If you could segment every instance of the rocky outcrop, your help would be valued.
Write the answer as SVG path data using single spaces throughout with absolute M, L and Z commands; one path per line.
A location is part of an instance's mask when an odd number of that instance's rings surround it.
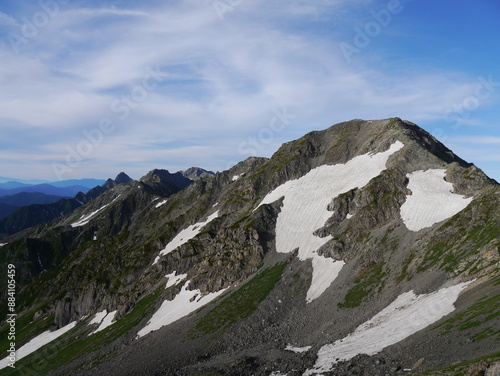
M 149 189 L 153 193 L 168 197 L 173 194 L 185 188 L 191 184 L 194 181 L 188 178 L 187 178 L 180 172 L 172 174 L 167 170 L 162 170 L 156 169 L 151 171 L 146 175 L 139 180 L 146 185 L 146 189 Z
M 211 177 L 212 176 L 216 174 L 212 171 L 208 171 L 198 167 L 192 167 L 190 168 L 179 172 L 184 176 L 184 177 L 193 181 L 195 181 Z

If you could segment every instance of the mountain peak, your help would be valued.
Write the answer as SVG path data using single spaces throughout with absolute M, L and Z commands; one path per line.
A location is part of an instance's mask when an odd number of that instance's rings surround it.
M 120 172 L 116 177 L 114 180 L 110 178 L 106 180 L 106 182 L 101 186 L 107 189 L 111 188 L 119 184 L 128 184 L 133 182 L 135 181 L 131 178 L 125 173 L 124 172 Z
M 183 176 L 191 180 L 195 181 L 209 177 L 215 175 L 214 171 L 210 171 L 197 167 L 192 167 L 185 170 L 179 172 L 183 175 Z
M 193 181 L 185 177 L 181 172 L 171 173 L 167 170 L 161 169 L 154 169 L 140 179 L 140 181 L 152 188 L 153 191 L 157 193 L 165 196 L 169 196 L 174 193 L 190 185 Z
M 115 182 L 116 184 L 129 183 L 133 182 L 133 178 L 132 180 L 126 173 L 122 172 L 120 172 L 115 179 Z

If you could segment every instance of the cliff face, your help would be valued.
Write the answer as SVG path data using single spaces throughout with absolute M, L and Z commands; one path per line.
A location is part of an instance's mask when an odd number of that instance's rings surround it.
M 2 264 L 15 263 L 18 273 L 20 314 L 28 324 L 19 346 L 46 330 L 75 326 L 58 343 L 39 374 L 117 374 L 242 375 L 299 374 L 372 375 L 394 373 L 417 366 L 414 372 L 446 366 L 490 355 L 492 364 L 498 350 L 498 274 L 500 226 L 498 185 L 473 165 L 465 162 L 415 124 L 395 118 L 375 121 L 352 120 L 286 143 L 270 158 L 249 158 L 229 170 L 191 182 L 184 175 L 156 169 L 137 182 L 114 185 L 86 205 L 50 223 L 26 230 L 7 239 L 0 258 Z M 28 371 L 40 362 L 36 351 L 18 363 Z M 102 331 L 87 336 L 99 327 Z

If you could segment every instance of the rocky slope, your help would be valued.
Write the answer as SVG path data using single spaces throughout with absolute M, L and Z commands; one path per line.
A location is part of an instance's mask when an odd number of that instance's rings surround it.
M 192 167 L 190 168 L 180 172 L 183 176 L 189 179 L 194 181 L 207 178 L 212 176 L 216 174 L 212 171 L 209 171 L 202 169 L 198 167 Z
M 465 374 L 482 362 L 483 372 L 492 372 L 499 355 L 499 304 L 500 190 L 497 183 L 460 158 L 415 124 L 397 118 L 374 121 L 352 120 L 286 143 L 270 158 L 249 158 L 227 171 L 200 179 L 173 194 L 164 180 L 170 173 L 157 169 L 138 181 L 115 185 L 84 206 L 48 224 L 31 228 L 4 240 L 0 255 L 2 271 L 14 263 L 17 273 L 18 349 L 33 339 L 42 343 L 44 330 L 62 334 L 56 340 L 17 361 L 15 370 L 4 368 L 5 374 L 98 375 L 377 375 L 428 372 L 444 367 L 439 374 Z M 9 328 L 6 322 L 0 330 L 5 335 Z M 6 294 L 2 295 L 2 308 L 6 307 Z

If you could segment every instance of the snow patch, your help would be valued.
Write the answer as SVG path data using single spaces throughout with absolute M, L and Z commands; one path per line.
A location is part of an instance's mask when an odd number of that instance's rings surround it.
M 341 261 L 336 261 L 331 258 L 318 255 L 314 255 L 312 259 L 313 272 L 311 285 L 307 292 L 306 301 L 310 302 L 319 297 L 330 285 L 340 272 L 345 263 Z
M 53 331 L 46 331 L 37 336 L 21 347 L 16 351 L 16 362 L 28 355 L 34 352 L 67 332 L 75 327 L 78 322 L 75 321 L 57 330 Z M 4 368 L 8 366 L 9 362 L 8 358 L 3 358 L 5 359 L 0 360 L 0 369 Z
M 168 202 L 168 199 L 166 199 L 162 201 L 157 204 L 156 204 L 155 208 L 158 208 L 162 206 Z
M 100 324 L 104 318 L 105 318 L 107 314 L 107 310 L 106 309 L 102 311 L 95 314 L 94 318 L 90 321 L 88 325 L 96 324 Z
M 211 215 L 203 222 L 199 222 L 193 225 L 191 225 L 177 234 L 167 245 L 160 253 L 155 259 L 152 265 L 155 265 L 158 261 L 160 257 L 169 253 L 190 240 L 200 233 L 204 226 L 213 220 L 218 217 L 218 210 Z
M 106 315 L 97 329 L 92 333 L 91 334 L 101 331 L 105 329 L 113 324 L 113 321 L 117 312 L 116 310 L 112 312 L 111 312 Z
M 244 173 L 237 175 L 235 175 L 232 177 L 232 181 L 237 181 L 243 174 Z
M 333 365 L 340 361 L 348 360 L 359 354 L 373 355 L 381 351 L 386 347 L 399 342 L 430 325 L 454 311 L 454 304 L 460 293 L 473 281 L 469 281 L 451 287 L 443 288 L 435 292 L 428 294 L 417 295 L 412 291 L 401 294 L 397 299 L 371 319 L 359 326 L 355 331 L 344 338 L 320 348 L 315 366 L 305 372 L 303 376 L 319 374 L 330 371 Z
M 0 247 L 2 247 L 8 244 L 9 243 L 0 243 Z
M 138 332 L 137 337 L 138 338 L 142 337 L 155 330 L 157 330 L 174 322 L 186 316 L 200 308 L 216 298 L 223 293 L 226 289 L 222 290 L 202 296 L 200 290 L 187 290 L 190 281 L 187 281 L 179 292 L 172 301 L 165 300 L 159 309 L 152 317 L 145 327 Z
M 39 264 L 39 265 L 43 271 L 47 271 L 46 270 L 43 265 L 40 257 L 40 252 L 38 252 L 37 254 L 38 258 L 37 256 Z
M 354 216 L 353 215 L 352 216 L 349 212 L 346 216 L 346 219 L 350 219 Z
M 114 323 L 113 322 L 113 321 L 117 312 L 116 310 L 112 312 L 108 313 L 107 314 L 107 309 L 96 314 L 95 316 L 89 324 L 89 325 L 94 324 L 99 324 L 99 327 L 95 330 L 89 334 L 89 336 L 105 329 Z
M 165 289 L 167 289 L 172 286 L 176 285 L 182 281 L 183 280 L 187 278 L 187 274 L 183 274 L 176 276 L 176 271 L 175 271 L 171 273 L 166 275 L 166 276 L 168 279 Z
M 447 171 L 443 169 L 430 169 L 425 171 L 422 170 L 407 174 L 409 180 L 408 187 L 413 193 L 407 197 L 405 202 L 400 209 L 401 218 L 408 229 L 412 231 L 418 231 L 449 218 L 463 210 L 474 199 L 453 193 L 453 184 L 444 180 Z
M 286 182 L 268 194 L 259 205 L 270 204 L 284 197 L 283 205 L 277 219 L 276 230 L 276 248 L 278 252 L 288 253 L 298 248 L 298 256 L 300 260 L 313 259 L 313 271 L 312 282 L 307 295 L 308 302 L 320 296 L 334 281 L 344 264 L 342 261 L 337 261 L 317 255 L 316 251 L 330 240 L 331 236 L 321 238 L 313 234 L 317 229 L 321 228 L 332 214 L 327 207 L 333 198 L 352 189 L 363 187 L 372 179 L 380 174 L 386 167 L 386 163 L 390 156 L 405 146 L 397 140 L 387 151 L 375 154 L 367 154 L 356 157 L 344 164 L 319 166 L 300 178 Z
M 285 350 L 294 352 L 295 353 L 303 353 L 309 351 L 312 347 L 313 346 L 299 347 L 293 347 L 292 345 L 288 344 L 285 349 Z
M 97 210 L 87 215 L 82 215 L 82 216 L 79 221 L 72 224 L 71 225 L 73 228 L 82 226 L 86 224 L 97 214 L 110 205 L 108 204 L 105 205 Z

